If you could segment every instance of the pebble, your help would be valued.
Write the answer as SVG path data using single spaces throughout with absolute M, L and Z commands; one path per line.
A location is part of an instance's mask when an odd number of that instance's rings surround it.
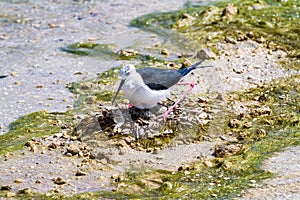
M 8 191 L 12 189 L 11 186 L 7 185 L 2 185 L 0 189 L 1 190 L 8 190 Z
M 221 135 L 220 138 L 220 139 L 225 140 L 227 140 L 227 137 L 225 135 Z
M 210 161 L 204 161 L 204 165 L 208 167 L 213 167 L 213 163 Z
M 266 136 L 267 133 L 266 132 L 264 129 L 258 129 L 256 133 L 260 136 L 262 137 Z
M 17 194 L 13 192 L 7 192 L 6 195 L 6 197 L 11 198 L 12 197 L 16 197 Z
M 68 153 L 71 153 L 72 155 L 76 155 L 80 153 L 81 151 L 78 146 L 77 146 L 73 144 L 71 144 L 67 149 Z
M 38 88 L 42 88 L 45 87 L 41 84 L 39 84 L 35 87 Z
M 161 52 L 162 55 L 167 55 L 168 57 L 169 53 L 166 49 L 162 49 Z
M 66 183 L 66 182 L 62 177 L 59 177 L 52 179 L 53 182 L 58 185 L 62 185 Z
M 53 23 L 49 23 L 51 24 L 48 24 L 49 28 L 57 28 L 59 26 Z
M 189 171 L 184 171 L 184 174 L 187 175 L 191 174 L 191 172 Z
M 229 156 L 234 155 L 240 151 L 243 147 L 243 145 L 241 144 L 221 144 L 223 145 L 218 145 L 215 147 L 214 154 L 217 157 L 225 157 Z
M 201 49 L 197 52 L 196 57 L 196 58 L 201 59 L 214 59 L 216 58 L 216 54 L 209 48 L 205 48 Z
M 53 142 L 49 144 L 48 147 L 48 148 L 52 149 L 56 149 L 57 148 L 57 144 Z
M 238 9 L 232 4 L 228 4 L 224 10 L 223 11 L 222 16 L 226 17 L 230 17 L 234 15 L 238 12 Z
M 255 182 L 256 184 L 256 180 L 250 180 L 250 183 L 254 184 Z
M 170 182 L 164 182 L 162 186 L 162 189 L 165 190 L 171 190 L 173 188 L 173 184 Z
M 224 164 L 223 167 L 226 171 L 227 170 L 231 168 L 233 164 L 231 163 L 233 162 L 228 162 Z
M 72 157 L 72 154 L 68 152 L 69 153 L 66 153 L 67 158 L 68 157 Z
M 32 191 L 28 188 L 24 188 L 20 190 L 19 189 L 18 194 L 30 194 L 31 192 Z
M 23 183 L 25 181 L 23 180 L 24 179 L 18 178 L 14 180 L 14 183 Z
M 74 175 L 77 176 L 83 176 L 87 175 L 87 173 L 80 170 L 77 170 L 76 174 Z
M 217 197 L 217 194 L 211 194 L 212 197 Z
M 235 119 L 231 119 L 228 124 L 229 127 L 232 128 L 237 128 L 239 126 L 240 122 L 239 120 Z
M 17 73 L 18 72 L 14 71 L 10 73 L 10 75 L 15 77 L 16 75 L 17 77 Z

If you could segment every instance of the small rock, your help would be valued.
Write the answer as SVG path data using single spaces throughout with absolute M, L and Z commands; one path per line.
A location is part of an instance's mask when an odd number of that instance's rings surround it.
M 76 75 L 83 75 L 83 72 L 77 71 L 73 74 Z
M 256 180 L 252 180 L 254 179 L 250 180 L 250 183 L 254 184 L 255 182 L 256 184 Z
M 238 73 L 236 74 L 240 74 L 244 73 L 244 69 L 242 68 L 235 67 L 234 69 L 233 67 L 233 72 Z
M 211 194 L 212 197 L 217 197 L 217 194 Z
M 262 137 L 266 136 L 267 132 L 263 129 L 259 129 L 255 132 L 261 137 Z
M 250 122 L 248 122 L 244 124 L 243 127 L 243 128 L 247 128 L 247 129 L 252 127 L 252 123 Z
M 120 176 L 117 174 L 112 174 L 111 177 L 112 179 L 116 179 Z
M 84 155 L 84 154 L 81 150 L 78 154 L 79 157 L 83 157 Z
M 12 197 L 16 197 L 16 193 L 12 192 L 7 192 L 6 195 L 6 197 L 11 198 Z
M 233 44 L 237 44 L 237 41 L 234 39 L 227 36 L 226 35 L 225 40 L 228 44 L 229 43 Z
M 120 148 L 119 153 L 119 155 L 125 155 L 127 150 L 125 149 L 127 148 L 122 147 L 124 148 Z
M 14 71 L 10 73 L 10 75 L 15 77 L 16 75 L 17 77 L 17 73 L 18 72 Z
M 161 187 L 160 189 L 164 191 L 169 190 L 171 190 L 173 188 L 173 184 L 170 182 L 164 182 Z
M 72 155 L 76 155 L 80 153 L 81 151 L 77 145 L 71 144 L 67 149 L 68 153 L 71 153 Z
M 207 160 L 208 161 L 204 161 L 204 165 L 208 167 L 213 167 L 213 163 L 212 162 Z
M 193 167 L 193 166 L 186 164 L 182 164 L 178 169 L 178 171 L 188 171 L 194 168 Z
M 38 148 L 37 145 L 35 145 L 31 147 L 30 150 L 31 151 L 35 153 L 38 152 Z
M 59 177 L 52 179 L 53 182 L 58 185 L 62 185 L 66 183 L 66 182 L 62 177 Z
M 194 17 L 186 13 L 183 13 L 181 16 L 182 19 L 194 19 Z
M 163 55 L 167 55 L 168 57 L 169 53 L 166 49 L 162 49 L 160 53 Z
M 242 150 L 243 146 L 243 144 L 231 144 L 227 145 L 221 144 L 223 145 L 217 145 L 215 148 L 213 155 L 220 158 L 229 156 L 234 155 L 238 153 Z
M 208 103 L 208 99 L 207 99 L 203 97 L 199 97 L 197 100 L 198 103 Z
M 80 170 L 77 170 L 76 174 L 74 175 L 77 176 L 83 176 L 87 175 L 87 173 Z
M 221 135 L 220 138 L 222 140 L 227 140 L 227 137 L 225 135 Z
M 38 88 L 42 88 L 45 87 L 41 84 L 39 84 L 35 87 Z
M 224 164 L 223 167 L 226 171 L 227 170 L 231 168 L 233 164 L 231 163 L 233 162 L 228 162 Z
M 225 9 L 224 9 L 222 13 L 222 17 L 230 17 L 236 14 L 238 10 L 233 4 L 228 4 Z
M 205 48 L 201 49 L 197 52 L 196 57 L 196 58 L 201 59 L 214 59 L 216 58 L 216 54 L 209 48 Z
M 8 191 L 12 189 L 11 186 L 7 185 L 2 185 L 0 189 L 1 190 L 8 190 Z
M 111 180 L 112 178 L 115 182 L 119 182 L 124 180 L 126 178 L 122 175 L 114 174 L 111 176 Z
M 57 144 L 53 142 L 49 144 L 48 147 L 48 148 L 52 149 L 56 149 L 57 148 Z
M 19 178 L 15 179 L 14 183 L 23 183 L 25 181 L 22 179 Z
M 188 175 L 192 172 L 188 171 L 184 171 L 185 176 L 186 175 Z
M 67 157 L 72 157 L 72 153 L 69 152 L 67 153 L 66 154 Z
M 28 188 L 25 188 L 20 190 L 19 189 L 18 194 L 30 194 L 31 192 L 32 191 Z
M 8 33 L 2 33 L 1 37 L 0 35 L 0 40 L 4 40 L 8 38 Z M 1 76 L 0 75 L 0 77 L 1 77 Z
M 48 24 L 49 28 L 57 28 L 59 26 L 53 23 L 50 23 Z
M 237 128 L 239 126 L 240 122 L 239 120 L 235 119 L 231 119 L 228 124 L 229 127 L 232 128 Z
M 118 53 L 122 56 L 124 56 L 128 57 L 140 55 L 141 54 L 137 51 L 128 49 L 124 49 L 122 50 Z

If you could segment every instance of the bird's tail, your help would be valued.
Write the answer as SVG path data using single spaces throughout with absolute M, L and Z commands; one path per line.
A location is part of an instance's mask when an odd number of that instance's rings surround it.
M 188 73 L 197 68 L 201 68 L 214 67 L 212 66 L 198 66 L 205 61 L 205 60 L 206 59 L 202 60 L 186 68 L 179 69 L 178 72 L 183 76 L 187 75 Z

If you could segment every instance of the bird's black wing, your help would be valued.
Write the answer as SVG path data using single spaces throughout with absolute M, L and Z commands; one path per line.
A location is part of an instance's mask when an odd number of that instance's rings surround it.
M 144 82 L 150 89 L 157 90 L 164 90 L 169 88 L 176 84 L 182 77 L 182 75 L 176 70 L 167 69 L 153 68 L 140 68 L 136 71 L 141 75 Z
M 196 63 L 186 68 L 184 68 L 177 70 L 170 69 L 152 68 L 141 68 L 137 69 L 137 71 L 142 77 L 144 82 L 150 89 L 157 90 L 164 90 L 169 88 L 178 83 L 181 79 L 199 66 L 204 60 L 201 61 Z M 203 68 L 210 67 L 212 66 L 202 66 L 198 68 Z

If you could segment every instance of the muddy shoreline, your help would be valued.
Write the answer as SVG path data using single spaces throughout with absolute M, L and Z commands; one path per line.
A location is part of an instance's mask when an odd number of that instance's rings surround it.
M 134 45 L 143 49 L 161 42 L 161 38 L 135 28 L 128 28 L 129 21 L 140 15 L 158 10 L 162 11 L 181 8 L 186 1 L 162 2 L 154 2 L 150 5 L 142 1 L 133 1 L 125 2 L 121 0 L 113 3 L 105 2 L 76 1 L 50 2 L 30 1 L 17 4 L 2 2 L 3 20 L 4 33 L 1 38 L 3 47 L 1 51 L 3 68 L 0 75 L 9 75 L 0 79 L 0 87 L 4 89 L 0 99 L 0 113 L 3 119 L 0 123 L 0 134 L 6 133 L 10 122 L 25 114 L 45 109 L 49 111 L 64 111 L 71 109 L 78 96 L 70 93 L 66 86 L 70 83 L 95 78 L 98 73 L 119 65 L 122 61 L 114 61 L 92 57 L 86 57 L 73 55 L 60 51 L 60 47 L 79 41 L 92 41 L 117 45 L 116 49 L 122 49 Z M 26 144 L 23 150 L 1 156 L 0 169 L 0 185 L 3 190 L 9 189 L 5 197 L 14 197 L 18 194 L 35 192 L 53 195 L 74 195 L 85 192 L 106 191 L 117 191 L 126 188 L 124 173 L 127 169 L 141 168 L 145 169 L 152 168 L 188 174 L 192 162 L 201 162 L 208 167 L 212 166 L 211 160 L 216 144 L 231 140 L 227 137 L 217 135 L 206 138 L 198 143 L 185 142 L 166 148 L 148 149 L 138 146 L 133 148 L 131 144 L 135 143 L 135 137 L 129 137 L 119 140 L 109 140 L 103 139 L 103 135 L 94 135 L 86 140 L 78 135 L 70 135 L 71 131 L 67 128 L 56 134 L 39 138 L 34 138 Z M 241 42 L 221 42 L 217 45 L 221 55 L 215 56 L 213 60 L 207 60 L 205 64 L 216 66 L 212 71 L 196 71 L 189 76 L 189 80 L 194 81 L 196 86 L 191 95 L 186 100 L 186 104 L 195 103 L 200 94 L 211 92 L 217 92 L 223 95 L 229 92 L 259 86 L 281 77 L 286 77 L 299 72 L 282 68 L 281 63 L 287 55 L 284 51 L 267 49 L 262 45 L 251 40 Z M 279 196 L 289 199 L 297 199 L 299 195 L 299 147 L 292 147 L 265 162 L 265 169 L 279 174 L 275 179 L 266 179 L 260 186 L 253 181 L 253 188 L 240 195 L 246 199 L 271 199 Z M 157 177 L 151 177 L 142 183 L 155 189 L 160 188 L 163 180 Z M 175 87 L 172 95 L 176 97 L 185 89 Z M 235 105 L 233 112 L 242 112 L 243 105 Z M 126 101 L 120 101 L 120 105 L 126 108 Z M 271 188 L 271 197 L 265 194 Z M 139 191 L 139 188 L 132 188 L 132 192 Z M 85 116 L 76 117 L 83 120 Z M 111 86 L 110 90 L 116 89 Z

